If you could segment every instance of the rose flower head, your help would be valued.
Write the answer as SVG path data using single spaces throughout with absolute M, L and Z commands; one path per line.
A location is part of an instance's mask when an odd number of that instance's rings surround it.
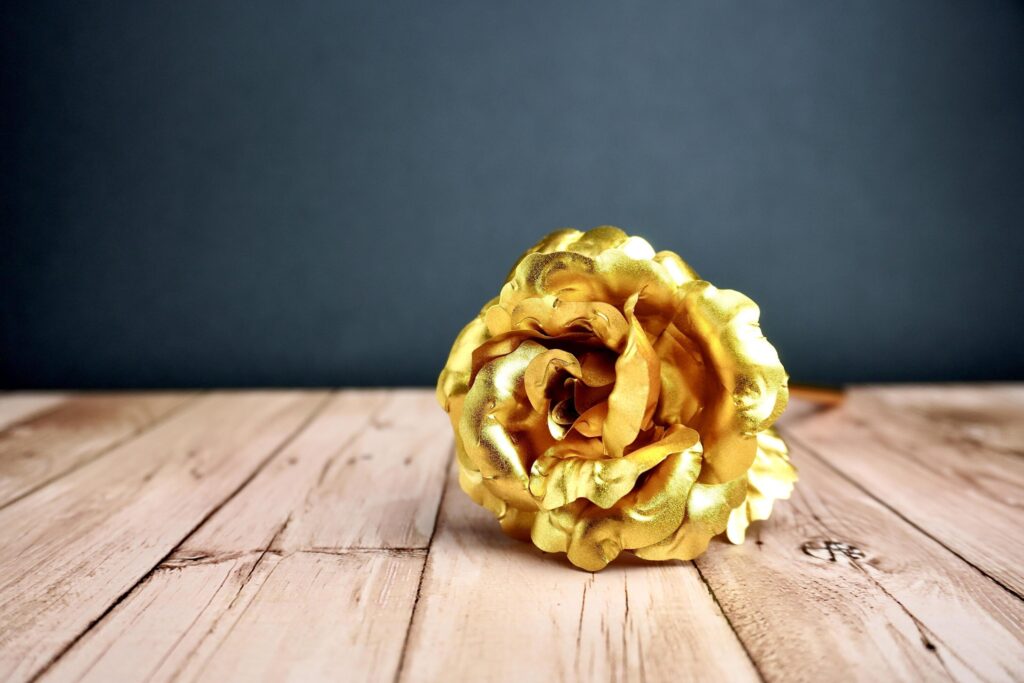
M 600 570 L 625 550 L 648 560 L 691 559 L 705 551 L 711 538 L 725 531 L 732 542 L 741 544 L 750 521 L 767 519 L 775 499 L 788 498 L 796 478 L 783 441 L 771 427 L 787 405 L 787 376 L 775 350 L 759 330 L 759 308 L 745 295 L 704 282 L 676 253 L 654 251 L 648 242 L 611 226 L 583 232 L 564 228 L 545 237 L 519 259 L 500 291 L 458 335 L 437 384 L 438 400 L 449 415 L 454 430 L 460 486 L 475 502 L 493 512 L 505 532 L 549 552 L 566 552 L 571 563 L 590 571 Z

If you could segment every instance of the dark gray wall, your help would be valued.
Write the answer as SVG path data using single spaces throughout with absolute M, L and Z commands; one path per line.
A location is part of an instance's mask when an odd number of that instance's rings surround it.
M 4 387 L 195 385 L 431 384 L 458 329 L 497 288 L 512 259 L 543 233 L 559 226 L 619 225 L 685 257 L 710 281 L 750 294 L 761 304 L 763 325 L 797 382 L 1024 378 L 1024 8 L 1017 2 L 726 2 L 712 3 L 528 2 L 93 2 L 60 4 L 38 0 L 3 9 L 0 36 L 2 64 L 2 247 L 0 257 L 0 377 Z

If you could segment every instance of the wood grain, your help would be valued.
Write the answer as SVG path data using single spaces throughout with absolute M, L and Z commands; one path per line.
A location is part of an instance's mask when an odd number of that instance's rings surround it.
M 275 450 L 293 436 L 325 398 L 317 393 L 270 392 L 206 396 L 162 424 L 0 511 L 0 570 L 0 679 L 24 680 L 44 668 L 146 574 L 226 498 L 239 488 Z
M 394 390 L 386 393 L 380 409 L 373 412 L 366 427 L 315 469 L 317 475 L 306 488 L 303 504 L 294 508 L 288 524 L 273 546 L 280 551 L 298 550 L 329 551 L 354 548 L 426 548 L 433 530 L 445 477 L 446 465 L 452 458 L 453 438 L 448 418 L 438 407 L 433 393 L 421 390 Z
M 1024 401 L 1024 386 L 994 386 L 942 387 L 854 388 L 841 408 L 804 421 L 790 431 L 791 436 L 878 500 L 1017 594 L 1024 597 L 1024 543 L 1020 532 L 1024 525 Z
M 450 679 L 455 671 L 462 680 L 483 681 L 612 680 L 758 680 L 752 663 L 693 566 L 689 563 L 649 564 L 620 560 L 596 575 L 573 568 L 563 557 L 552 556 L 502 535 L 490 513 L 476 506 L 460 491 L 454 474 L 449 480 L 438 528 L 430 553 L 401 676 L 402 681 L 437 681 Z
M 33 482 L 0 510 L 0 680 L 369 680 L 860 681 L 895 680 L 1024 681 L 1024 618 L 1020 540 L 1024 386 L 857 387 L 842 401 L 833 393 L 813 392 L 795 399 L 783 422 L 801 478 L 792 501 L 780 503 L 770 521 L 753 525 L 742 547 L 717 540 L 696 563 L 648 564 L 626 558 L 593 575 L 500 534 L 495 521 L 460 491 L 451 470 L 451 431 L 430 390 L 368 390 L 327 392 L 220 392 L 182 402 L 159 416 L 128 394 L 72 397 L 16 419 L 0 439 L 0 488 L 13 480 Z
M 801 480 L 790 503 L 777 505 L 771 520 L 755 525 L 747 543 L 739 547 L 718 540 L 696 562 L 767 680 L 818 681 L 844 670 L 844 680 L 935 680 L 939 679 L 1009 681 L 1020 675 L 1024 645 L 1024 604 L 853 486 L 805 451 L 795 447 L 793 455 Z
M 166 561 L 146 577 L 94 627 L 88 630 L 64 655 L 44 672 L 42 681 L 96 681 L 173 680 L 215 629 L 228 630 L 221 620 L 230 609 L 243 609 L 260 585 L 271 565 L 267 563 L 257 572 L 256 567 L 263 553 L 253 552 L 230 557 Z M 181 609 L 198 604 L 198 609 Z
M 392 678 L 403 647 L 403 637 L 410 615 L 423 562 L 422 551 L 404 552 L 375 551 L 340 553 L 292 553 L 268 565 L 265 578 L 218 647 L 205 662 L 196 657 L 182 674 L 187 681 L 196 670 L 196 679 L 216 683 L 227 680 L 386 680 Z
M 357 680 L 395 674 L 452 448 L 446 418 L 423 390 L 346 391 L 333 397 L 306 428 L 284 448 L 240 491 L 187 539 L 152 577 L 132 591 L 111 615 L 92 628 L 46 676 L 48 680 L 110 680 L 114 678 L 165 680 L 217 679 L 234 670 L 265 681 L 326 675 L 341 666 Z M 253 661 L 250 648 L 259 640 L 262 657 Z
M 451 456 L 452 439 L 444 413 L 437 410 L 432 396 L 422 390 L 346 391 L 333 398 L 314 422 L 236 497 L 183 544 L 179 554 L 201 556 L 269 548 L 272 541 L 274 550 L 336 550 L 354 548 L 425 548 L 434 523 L 444 476 L 444 465 Z
M 66 399 L 66 394 L 55 392 L 19 392 L 0 393 L 0 431 L 10 426 L 53 407 Z
M 35 417 L 29 417 L 0 432 L 0 508 L 149 428 L 187 403 L 196 395 L 185 393 L 136 393 L 79 397 L 51 405 L 50 409 Z
M 422 567 L 424 551 L 360 551 L 348 553 L 253 553 L 216 559 L 174 560 L 163 564 L 134 593 L 43 676 L 43 681 L 202 680 L 385 680 L 394 675 Z

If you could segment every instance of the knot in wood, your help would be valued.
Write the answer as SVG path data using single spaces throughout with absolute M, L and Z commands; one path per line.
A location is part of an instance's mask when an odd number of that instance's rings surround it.
M 820 539 L 815 539 L 802 544 L 801 549 L 804 554 L 818 559 L 836 562 L 841 557 L 853 561 L 864 559 L 866 555 L 861 549 L 851 544 L 840 541 Z

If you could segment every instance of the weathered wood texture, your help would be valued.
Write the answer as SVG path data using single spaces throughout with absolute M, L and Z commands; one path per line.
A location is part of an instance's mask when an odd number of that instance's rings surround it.
M 193 680 L 334 678 L 342 671 L 353 680 L 374 680 L 391 676 L 398 665 L 438 507 L 452 442 L 445 416 L 435 408 L 430 392 L 408 391 L 347 391 L 333 395 L 299 435 L 276 453 L 246 486 L 224 503 L 110 613 L 45 673 L 49 680 Z
M 72 398 L 31 417 L 22 417 L 12 425 L 0 432 L 0 508 L 5 506 L 44 484 L 83 464 L 151 427 L 188 402 L 193 396 L 186 394 L 116 394 Z
M 853 389 L 842 407 L 807 420 L 793 431 L 792 437 L 849 480 L 876 497 L 911 524 L 1017 594 L 1024 597 L 1024 419 L 1024 386 L 993 386 L 982 391 L 971 387 L 922 388 L 916 387 Z
M 466 500 L 451 473 L 451 430 L 428 390 L 49 396 L 0 394 L 0 680 L 384 680 L 405 681 L 650 680 L 1024 680 L 1024 519 L 1021 512 L 1024 444 L 1024 388 L 1016 386 L 858 387 L 843 401 L 797 399 L 782 423 L 802 478 L 792 501 L 780 503 L 770 521 L 754 525 L 742 547 L 718 541 L 695 563 L 648 564 L 626 558 L 593 575 L 501 535 L 489 514 Z
M 41 413 L 65 400 L 67 395 L 55 392 L 18 392 L 8 394 L 0 393 L 0 429 L 4 429 L 15 423 Z
M 400 680 L 410 681 L 442 681 L 456 671 L 463 680 L 597 680 L 757 680 L 755 668 L 692 564 L 649 564 L 625 558 L 595 575 L 576 570 L 563 556 L 552 556 L 497 533 L 493 518 L 462 495 L 454 476 L 450 479 L 436 537 L 432 545 Z

